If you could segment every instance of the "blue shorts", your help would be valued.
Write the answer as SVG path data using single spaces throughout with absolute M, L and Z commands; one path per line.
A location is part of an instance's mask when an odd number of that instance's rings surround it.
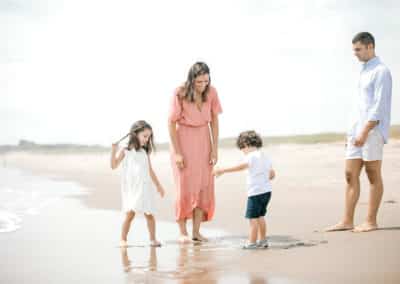
M 268 205 L 271 198 L 271 192 L 267 192 L 265 193 L 253 196 L 249 196 L 247 201 L 247 205 L 245 217 L 249 219 L 261 217 L 266 215 L 267 210 L 266 209 Z

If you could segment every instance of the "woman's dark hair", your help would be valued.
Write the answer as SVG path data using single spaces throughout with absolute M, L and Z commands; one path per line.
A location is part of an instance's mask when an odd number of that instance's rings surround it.
M 206 63 L 202 62 L 196 62 L 190 69 L 188 73 L 187 79 L 182 89 L 182 97 L 190 102 L 194 102 L 194 84 L 195 80 L 198 76 L 206 74 L 210 75 L 210 70 Z M 207 96 L 209 89 L 211 78 L 209 78 L 209 82 L 206 88 L 202 94 L 202 101 L 204 102 L 207 100 Z
M 148 155 L 154 151 L 155 151 L 154 138 L 152 128 L 150 124 L 143 120 L 139 120 L 133 124 L 130 130 L 130 132 L 120 139 L 118 142 L 122 141 L 124 139 L 129 136 L 129 139 L 127 147 L 128 150 L 134 149 L 137 151 L 141 148 L 145 150 Z M 151 130 L 151 134 L 148 141 L 146 145 L 142 146 L 141 147 L 140 143 L 138 136 L 139 133 L 145 130 L 146 129 Z
M 359 42 L 364 45 L 367 46 L 370 44 L 375 48 L 375 40 L 372 34 L 368 32 L 360 32 L 353 37 L 352 42 L 354 44 L 358 42 Z
M 237 139 L 236 144 L 239 149 L 242 149 L 246 147 L 252 147 L 261 148 L 263 144 L 261 137 L 254 131 L 252 130 L 248 131 L 245 131 L 241 133 Z

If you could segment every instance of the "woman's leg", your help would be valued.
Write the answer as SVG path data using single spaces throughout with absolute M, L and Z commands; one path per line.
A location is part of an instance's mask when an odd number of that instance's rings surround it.
M 186 219 L 181 219 L 183 220 L 177 220 L 177 221 L 179 228 L 180 233 L 179 240 L 180 242 L 185 243 L 190 242 L 190 239 L 187 231 L 186 222 L 187 224 Z
M 121 238 L 121 244 L 125 243 L 126 245 L 127 240 L 127 236 L 130 229 L 130 226 L 133 219 L 135 215 L 135 213 L 134 211 L 130 211 L 126 213 L 126 216 L 124 221 L 122 225 Z
M 207 241 L 207 238 L 203 237 L 200 233 L 200 225 L 204 218 L 204 214 L 203 210 L 199 208 L 195 208 L 193 211 L 193 221 L 192 236 L 194 240 Z

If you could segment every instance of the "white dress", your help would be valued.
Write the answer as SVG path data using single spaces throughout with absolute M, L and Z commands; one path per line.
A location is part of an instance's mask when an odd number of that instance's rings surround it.
M 129 211 L 140 212 L 150 214 L 154 214 L 155 210 L 155 199 L 156 191 L 150 176 L 148 156 L 144 149 L 137 150 L 133 149 L 131 150 L 124 150 L 125 156 L 122 162 L 121 187 L 122 201 L 122 209 L 125 213 Z

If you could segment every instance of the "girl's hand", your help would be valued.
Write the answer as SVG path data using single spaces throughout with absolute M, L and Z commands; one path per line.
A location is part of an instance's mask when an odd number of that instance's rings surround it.
M 218 160 L 218 155 L 216 150 L 214 149 L 213 148 L 210 154 L 210 162 L 208 162 L 212 165 L 216 165 L 216 164 Z
M 164 198 L 165 192 L 165 191 L 161 185 L 160 184 L 157 188 L 157 190 L 162 198 L 163 196 Z
M 183 169 L 185 165 L 184 166 L 184 161 L 183 156 L 179 154 L 175 154 L 175 162 L 177 166 L 179 169 Z

